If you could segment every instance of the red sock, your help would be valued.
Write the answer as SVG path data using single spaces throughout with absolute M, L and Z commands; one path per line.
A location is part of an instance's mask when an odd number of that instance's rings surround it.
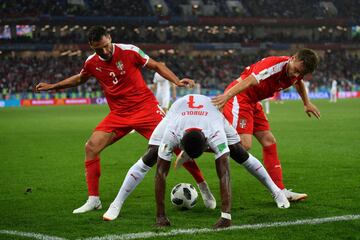
M 191 174 L 196 181 L 197 183 L 201 183 L 201 182 L 205 181 L 205 180 L 201 171 L 195 161 L 188 161 L 183 164 L 183 165 L 186 170 Z
M 183 165 L 186 170 L 191 174 L 196 181 L 197 183 L 201 183 L 201 182 L 205 181 L 205 180 L 202 173 L 200 169 L 196 163 L 195 161 L 188 161 L 183 164 Z M 181 150 L 179 148 L 175 148 L 174 151 L 175 154 L 178 155 L 180 154 Z
M 100 162 L 100 158 L 98 157 L 94 158 L 96 159 L 90 160 L 85 160 L 86 180 L 88 188 L 88 195 L 91 196 L 99 196 L 99 180 L 101 173 Z
M 263 153 L 264 165 L 270 176 L 274 182 L 280 189 L 284 189 L 283 179 L 282 174 L 282 170 L 279 158 L 278 157 L 276 143 L 269 146 L 263 147 Z

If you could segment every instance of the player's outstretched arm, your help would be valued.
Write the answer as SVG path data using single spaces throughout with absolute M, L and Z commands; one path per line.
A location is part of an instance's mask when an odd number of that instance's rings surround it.
M 249 76 L 243 80 L 241 78 L 237 79 L 238 83 L 227 90 L 224 94 L 216 96 L 217 97 L 212 98 L 212 103 L 220 110 L 222 110 L 226 102 L 237 94 L 241 93 L 243 91 L 251 86 L 258 84 L 258 82 L 254 76 L 252 75 Z
M 59 82 L 53 84 L 42 82 L 36 85 L 35 89 L 37 92 L 42 91 L 55 90 L 73 87 L 77 86 L 84 83 L 88 80 L 88 77 L 82 76 L 81 74 L 77 74 Z
M 156 222 L 155 226 L 159 227 L 163 227 L 170 226 L 170 222 L 166 216 L 165 211 L 165 204 L 164 202 L 165 194 L 166 178 L 169 171 L 170 165 L 170 161 L 167 161 L 159 157 L 158 156 L 157 164 L 157 168 L 155 178 L 155 188 L 156 204 L 157 208 L 156 217 Z
M 146 66 L 148 68 L 155 71 L 161 75 L 163 77 L 174 84 L 179 87 L 187 87 L 192 88 L 194 85 L 195 84 L 193 80 L 192 79 L 184 78 L 180 80 L 165 64 L 158 62 L 150 58 Z
M 214 226 L 215 229 L 220 228 L 225 228 L 231 226 L 231 214 L 230 216 L 231 208 L 231 193 L 230 178 L 229 163 L 228 158 L 229 154 L 227 153 L 225 154 L 224 154 L 216 160 L 216 168 L 220 183 L 221 201 L 222 202 L 221 209 L 221 216 L 217 222 Z
M 320 119 L 320 112 L 317 107 L 313 104 L 311 102 L 308 96 L 308 94 L 305 88 L 304 82 L 301 80 L 302 81 L 297 81 L 294 85 L 302 100 L 304 105 L 304 110 L 309 117 L 311 117 L 311 115 L 315 116 L 318 119 Z

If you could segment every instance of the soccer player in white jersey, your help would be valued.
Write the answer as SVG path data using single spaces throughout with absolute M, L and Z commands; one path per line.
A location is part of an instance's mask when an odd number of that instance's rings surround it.
M 175 102 L 176 96 L 176 90 L 175 85 L 173 85 L 166 79 L 156 72 L 154 75 L 153 82 L 153 87 L 152 89 L 155 94 L 156 98 L 158 101 L 160 106 L 166 113 L 169 108 L 170 104 L 170 92 L 171 90 L 172 97 Z
M 330 92 L 330 102 L 332 102 L 336 103 L 337 101 L 337 82 L 334 78 L 332 81 L 332 84 Z
M 216 228 L 227 227 L 231 225 L 230 205 L 231 197 L 228 166 L 227 160 L 229 155 L 237 162 L 241 164 L 263 184 L 270 190 L 279 208 L 288 208 L 290 205 L 285 195 L 276 185 L 272 180 L 261 163 L 254 157 L 243 149 L 240 143 L 240 139 L 235 129 L 231 127 L 225 118 L 211 102 L 210 98 L 202 95 L 191 94 L 178 99 L 172 106 L 167 115 L 157 127 L 150 138 L 148 152 L 142 157 L 150 158 L 154 158 L 155 151 L 155 161 L 158 154 L 156 180 L 157 220 L 156 224 L 159 226 L 168 226 L 170 223 L 165 214 L 164 201 L 165 179 L 168 172 L 173 150 L 179 147 L 185 151 L 189 157 L 198 157 L 209 147 L 215 154 L 217 171 L 221 184 L 222 212 L 221 217 L 215 226 Z M 120 190 L 118 195 L 104 215 L 104 220 L 113 220 L 117 218 L 122 204 L 121 200 L 125 193 Z M 137 186 L 125 186 L 123 184 L 122 188 L 132 191 Z M 145 175 L 144 170 L 141 174 Z

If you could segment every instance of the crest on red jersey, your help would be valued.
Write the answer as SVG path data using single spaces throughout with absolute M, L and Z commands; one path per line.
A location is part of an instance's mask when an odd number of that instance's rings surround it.
M 122 62 L 121 61 L 117 61 L 116 64 L 117 68 L 121 71 L 123 71 L 123 69 L 124 67 Z
M 247 120 L 245 119 L 240 119 L 239 123 L 240 127 L 240 128 L 245 129 L 247 124 Z

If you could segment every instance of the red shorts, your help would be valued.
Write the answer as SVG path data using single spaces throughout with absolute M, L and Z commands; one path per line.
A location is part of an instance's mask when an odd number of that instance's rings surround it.
M 260 102 L 253 103 L 246 98 L 240 95 L 236 95 L 235 97 L 231 99 L 225 104 L 223 112 L 224 116 L 237 131 L 240 134 L 252 134 L 259 131 L 263 131 L 270 130 L 269 123 Z
M 134 111 L 128 112 L 120 112 L 112 111 L 99 123 L 95 129 L 95 131 L 114 132 L 116 135 L 112 142 L 114 142 L 118 140 L 127 134 L 134 129 L 146 138 L 150 139 L 152 133 L 156 127 L 160 122 L 165 115 L 162 109 L 155 103 L 150 102 L 150 103 L 144 105 Z

